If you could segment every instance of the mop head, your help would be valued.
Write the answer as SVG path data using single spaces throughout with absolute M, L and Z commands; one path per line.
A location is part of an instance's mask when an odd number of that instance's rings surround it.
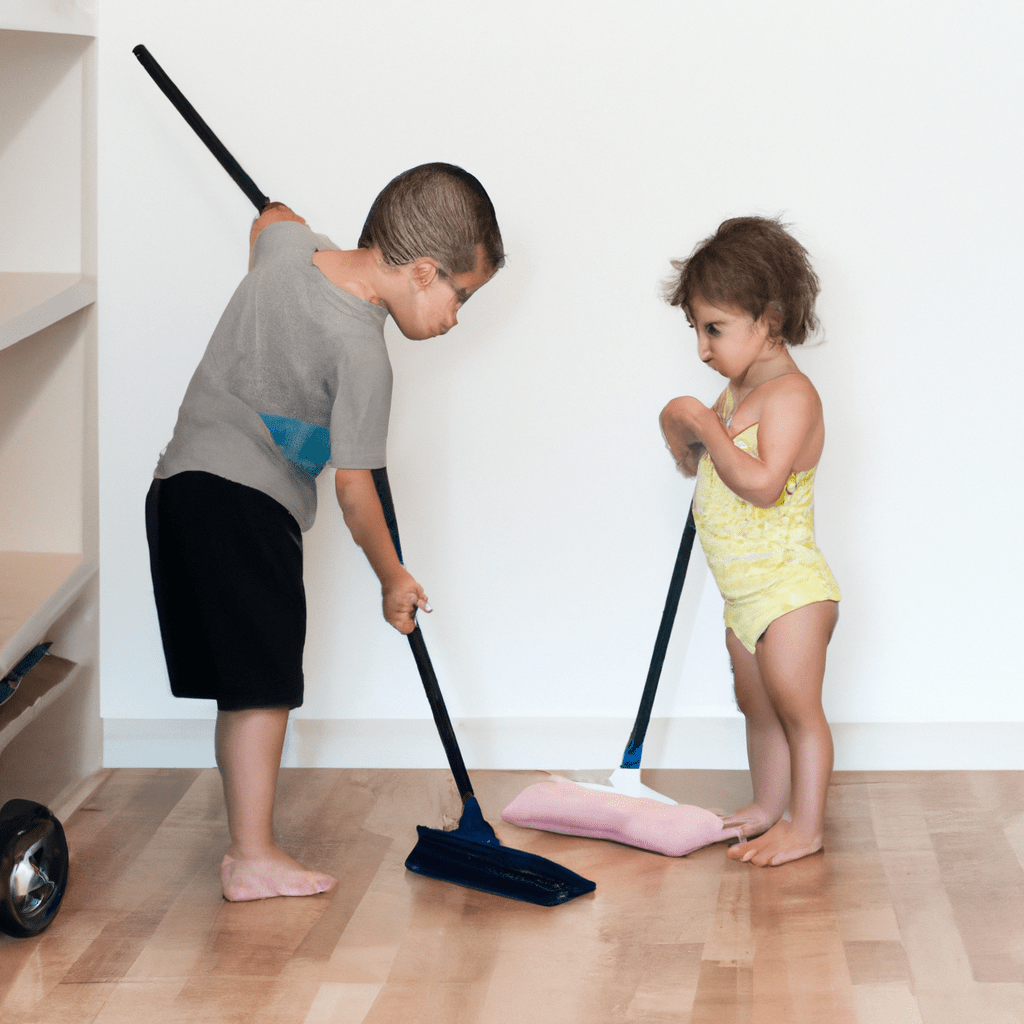
M 740 827 L 726 827 L 719 816 L 700 807 L 679 804 L 671 805 L 652 799 L 629 796 L 613 792 L 602 793 L 557 776 L 526 788 L 501 813 L 503 820 L 520 826 L 569 835 L 606 839 L 671 856 L 684 856 L 702 847 L 733 838 L 743 840 Z

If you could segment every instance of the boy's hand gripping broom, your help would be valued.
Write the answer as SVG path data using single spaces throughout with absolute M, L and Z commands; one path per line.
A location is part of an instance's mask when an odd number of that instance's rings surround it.
M 473 792 L 419 626 L 408 637 L 449 763 L 463 801 L 463 814 L 457 829 L 451 833 L 418 826 L 419 841 L 405 862 L 411 871 L 494 894 L 546 906 L 556 905 L 595 889 L 596 884 L 555 863 L 535 855 L 503 847 L 489 824 L 484 820 Z M 141 43 L 132 51 L 152 78 L 253 204 L 259 212 L 270 202 L 228 151 Z M 401 561 L 401 550 L 386 469 L 374 470 L 374 480 L 396 552 Z
M 639 777 L 642 750 L 696 532 L 691 508 L 683 531 L 640 705 L 621 763 L 612 774 L 608 784 L 578 783 L 556 776 L 527 788 L 502 812 L 502 818 L 510 823 L 558 833 L 607 839 L 672 856 L 682 856 L 704 846 L 731 838 L 743 839 L 740 828 L 726 828 L 718 815 L 699 807 L 680 804 L 642 784 Z

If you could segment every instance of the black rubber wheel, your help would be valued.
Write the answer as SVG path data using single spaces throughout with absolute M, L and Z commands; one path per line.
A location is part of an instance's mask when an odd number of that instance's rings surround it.
M 0 811 L 0 930 L 12 936 L 22 938 L 37 935 L 49 926 L 59 910 L 67 885 L 69 861 L 67 841 L 61 823 L 46 807 L 33 801 L 16 799 L 7 802 Z

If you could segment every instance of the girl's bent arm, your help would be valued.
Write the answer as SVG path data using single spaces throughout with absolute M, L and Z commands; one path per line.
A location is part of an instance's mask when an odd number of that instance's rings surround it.
M 343 516 L 355 542 L 361 547 L 381 584 L 384 618 L 400 632 L 408 635 L 415 626 L 415 609 L 430 610 L 424 591 L 398 560 L 386 523 L 370 470 L 352 470 L 338 469 L 335 474 L 336 494 Z
M 809 381 L 801 375 L 789 375 L 765 395 L 760 405 L 758 422 L 758 456 L 737 447 L 715 412 L 693 398 L 674 399 L 665 410 L 682 425 L 676 430 L 688 432 L 705 446 L 721 479 L 738 496 L 758 507 L 770 507 L 777 500 L 797 462 L 805 453 L 813 434 L 821 427 L 821 407 L 817 395 Z

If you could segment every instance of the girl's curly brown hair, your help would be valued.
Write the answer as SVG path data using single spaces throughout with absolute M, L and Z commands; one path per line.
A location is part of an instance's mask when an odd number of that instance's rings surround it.
M 805 248 L 791 236 L 779 220 L 759 217 L 740 217 L 724 221 L 713 235 L 699 243 L 688 258 L 671 261 L 679 276 L 666 283 L 665 298 L 672 305 L 687 309 L 695 295 L 714 305 L 740 307 L 756 321 L 767 314 L 771 327 L 771 336 L 790 346 L 800 345 L 818 329 L 819 323 L 813 308 L 821 287 Z

